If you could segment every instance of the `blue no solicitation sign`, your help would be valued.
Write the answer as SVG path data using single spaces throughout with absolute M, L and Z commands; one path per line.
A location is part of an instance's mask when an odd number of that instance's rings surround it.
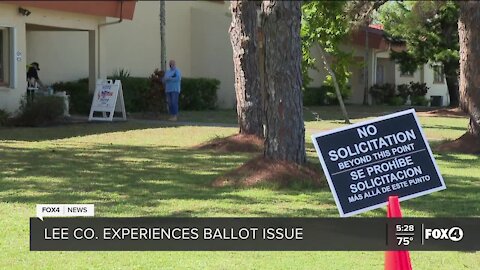
M 313 142 L 334 197 L 341 217 L 346 217 L 381 207 L 387 204 L 389 196 L 398 196 L 401 201 L 417 197 L 447 188 L 436 164 L 432 153 L 419 124 L 414 109 L 410 109 L 349 126 L 312 135 Z

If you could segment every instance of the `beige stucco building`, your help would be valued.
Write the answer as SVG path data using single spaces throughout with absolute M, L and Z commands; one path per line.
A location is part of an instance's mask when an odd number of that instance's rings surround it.
M 234 108 L 235 98 L 233 87 L 234 82 L 232 52 L 228 31 L 231 20 L 228 1 L 166 1 L 165 7 L 166 13 L 166 50 L 168 59 L 175 59 L 184 77 L 205 77 L 219 79 L 221 83 L 218 93 L 218 105 L 223 108 Z M 159 1 L 139 1 L 136 6 L 133 20 L 123 20 L 122 22 L 105 26 L 100 29 L 101 40 L 104 48 L 101 52 L 102 59 L 100 66 L 106 75 L 112 75 L 116 70 L 123 69 L 128 70 L 131 76 L 148 77 L 155 69 L 160 67 L 160 34 Z M 88 49 L 86 32 L 27 32 L 27 37 L 31 42 L 27 43 L 28 62 L 37 61 L 42 65 L 42 77 L 46 84 L 88 77 Z M 107 18 L 107 22 L 116 22 L 117 18 Z M 60 52 L 63 57 L 57 57 Z
M 124 1 L 135 5 L 129 11 L 134 18 L 119 20 L 118 16 L 126 18 L 117 8 L 114 15 L 106 15 L 47 9 L 36 6 L 26 6 L 32 13 L 28 16 L 18 15 L 19 3 L 0 3 L 0 29 L 2 33 L 2 63 L 4 78 L 0 83 L 0 108 L 14 111 L 18 106 L 20 98 L 25 92 L 25 65 L 35 61 L 41 65 L 40 77 L 47 85 L 60 81 L 68 81 L 87 77 L 94 78 L 104 78 L 120 69 L 128 70 L 131 76 L 148 77 L 160 64 L 160 34 L 159 1 Z M 168 59 L 175 59 L 184 77 L 206 77 L 219 79 L 221 83 L 218 93 L 218 105 L 222 108 L 234 108 L 235 101 L 232 53 L 228 30 L 230 26 L 231 18 L 228 1 L 166 1 L 166 50 Z M 375 43 L 372 36 L 369 50 L 368 67 L 368 84 L 387 82 L 396 84 L 407 83 L 411 81 L 423 81 L 431 88 L 427 96 L 442 95 L 444 105 L 448 105 L 448 93 L 445 83 L 433 83 L 434 71 L 427 65 L 409 77 L 401 76 L 398 66 L 388 59 L 389 44 Z M 352 75 L 351 82 L 352 94 L 347 103 L 362 103 L 365 86 L 364 69 L 352 64 Z M 364 62 L 365 50 L 360 37 L 354 42 L 345 42 L 344 50 L 353 51 L 356 61 Z M 311 86 L 320 86 L 325 78 L 325 73 L 320 66 L 320 72 L 312 71 L 313 82 Z
M 40 63 L 41 72 L 49 74 L 44 82 L 49 83 L 49 78 L 72 79 L 76 77 L 76 66 L 68 64 L 81 58 L 84 65 L 81 69 L 82 75 L 91 79 L 91 88 L 94 88 L 96 78 L 106 76 L 105 68 L 100 65 L 103 61 L 105 47 L 100 37 L 100 26 L 106 23 L 107 17 L 116 17 L 120 16 L 131 19 L 135 8 L 135 2 L 123 3 L 119 1 L 83 2 L 27 1 L 1 1 L 0 9 L 0 108 L 14 113 L 19 106 L 20 101 L 26 92 L 26 66 L 37 58 L 48 59 L 45 64 Z M 72 40 L 71 34 L 80 38 L 73 48 L 68 47 L 68 41 Z M 50 40 L 52 36 L 62 37 L 56 40 Z M 50 65 L 56 67 L 50 69 Z

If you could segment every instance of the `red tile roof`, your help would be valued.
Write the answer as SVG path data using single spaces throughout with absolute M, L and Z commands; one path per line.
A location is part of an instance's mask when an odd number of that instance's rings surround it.
M 369 27 L 370 28 L 381 30 L 384 30 L 384 28 L 382 24 L 370 24 Z
M 368 48 L 379 49 L 384 50 L 388 48 L 389 41 L 385 38 L 383 30 L 379 29 L 378 30 L 379 26 L 372 27 L 370 24 L 367 31 L 365 27 L 360 28 L 351 34 L 351 42 L 356 45 L 365 46 L 366 40 L 366 31 L 368 34 Z
M 33 7 L 45 9 L 62 11 L 107 17 L 114 17 L 132 20 L 134 13 L 136 1 L 132 0 L 120 1 L 80 1 L 75 1 L 2 1 L 2 3 L 6 3 L 13 4 L 24 7 L 24 8 Z

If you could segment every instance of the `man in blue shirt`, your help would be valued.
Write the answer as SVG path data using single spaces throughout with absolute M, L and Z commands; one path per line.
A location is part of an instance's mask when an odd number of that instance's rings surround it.
M 168 108 L 170 116 L 169 121 L 176 121 L 178 113 L 178 103 L 181 85 L 181 74 L 180 70 L 176 66 L 174 60 L 170 60 L 169 65 L 170 69 L 166 71 L 163 80 L 165 84 L 166 97 L 168 104 Z

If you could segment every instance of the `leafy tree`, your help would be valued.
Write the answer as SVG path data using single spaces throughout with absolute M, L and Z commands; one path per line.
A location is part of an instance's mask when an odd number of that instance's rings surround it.
M 315 49 L 320 53 L 322 64 L 328 73 L 324 84 L 334 86 L 336 90 L 336 94 L 340 104 L 346 123 L 349 123 L 349 118 L 343 103 L 342 94 L 344 94 L 349 90 L 348 81 L 351 74 L 349 67 L 353 59 L 352 53 L 342 51 L 340 48 L 340 43 L 345 40 L 349 32 L 349 19 L 343 12 L 348 1 L 307 1 L 302 6 L 302 25 L 301 29 L 302 43 L 302 74 L 304 86 L 309 84 L 312 80 L 307 72 L 311 69 L 317 70 L 316 61 L 311 52 Z M 334 65 L 330 65 L 327 60 L 325 53 L 329 54 L 333 58 Z
M 395 40 L 402 40 L 406 42 L 408 50 L 400 52 L 391 52 L 391 58 L 396 60 L 400 64 L 401 72 L 414 72 L 418 67 L 428 63 L 442 63 L 450 98 L 450 105 L 455 107 L 459 105 L 458 94 L 459 50 L 457 21 L 459 17 L 459 8 L 458 3 L 451 1 L 396 1 L 385 4 L 380 8 L 376 19 L 383 24 L 386 32 Z
M 479 91 L 480 85 L 480 69 L 477 67 L 480 62 L 480 35 L 477 34 L 480 32 L 480 2 L 476 1 L 462 1 L 457 3 L 460 8 L 459 12 L 458 29 L 459 36 L 460 74 L 459 78 L 460 106 L 469 116 L 470 120 L 467 133 L 479 140 L 480 140 L 480 95 Z M 355 5 L 352 4 L 349 10 L 350 16 L 355 17 L 364 18 L 369 12 L 374 11 L 364 8 L 372 3 L 358 1 L 354 1 Z M 359 9 L 359 12 L 354 11 Z

